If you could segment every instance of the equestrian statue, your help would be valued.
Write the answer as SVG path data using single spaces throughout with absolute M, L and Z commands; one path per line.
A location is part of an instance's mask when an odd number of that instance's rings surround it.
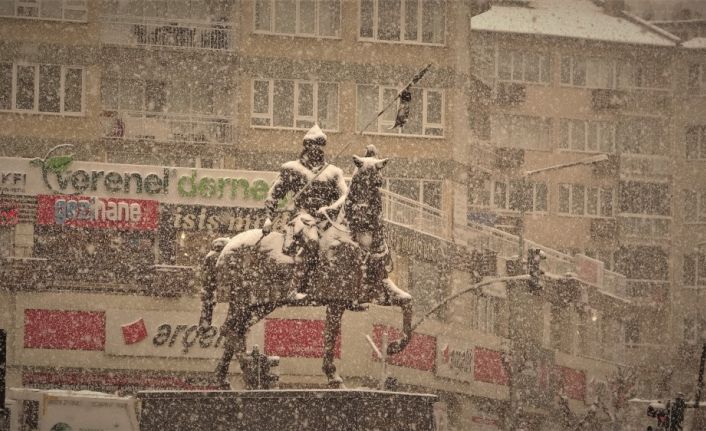
M 364 310 L 366 303 L 402 307 L 402 338 L 387 345 L 387 354 L 393 355 L 403 350 L 412 338 L 412 297 L 393 283 L 388 276 L 391 265 L 391 256 L 384 237 L 381 188 L 383 180 L 380 172 L 388 159 L 379 159 L 374 146 L 369 146 L 364 157 L 354 156 L 355 170 L 348 188 L 342 170 L 326 161 L 324 153 L 327 137 L 316 124 L 304 136 L 303 149 L 298 160 L 284 162 L 264 204 L 268 217 L 262 229 L 248 230 L 233 237 L 216 239 L 205 261 L 200 326 L 204 331 L 211 326 L 212 312 L 216 299 L 215 290 L 220 289 L 228 295 L 229 309 L 221 331 L 225 338 L 223 355 L 215 371 L 218 384 L 228 388 L 227 373 L 234 355 L 245 368 L 246 352 L 245 337 L 249 328 L 277 308 L 283 306 L 326 306 L 323 369 L 331 388 L 342 387 L 342 382 L 334 363 L 334 347 L 341 330 L 341 319 L 345 310 Z M 283 229 L 274 229 L 272 223 L 281 201 L 293 194 L 294 214 Z

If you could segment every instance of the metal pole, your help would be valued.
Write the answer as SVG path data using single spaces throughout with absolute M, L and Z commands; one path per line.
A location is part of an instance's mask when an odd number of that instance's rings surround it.
M 6 412 L 5 409 L 5 401 L 6 397 L 5 388 L 6 384 L 7 344 L 7 334 L 5 329 L 0 329 L 0 421 L 4 421 Z
M 694 408 L 698 410 L 700 402 L 702 396 L 704 384 L 704 372 L 706 364 L 706 341 L 703 345 L 699 368 L 698 378 L 698 382 L 695 397 Z

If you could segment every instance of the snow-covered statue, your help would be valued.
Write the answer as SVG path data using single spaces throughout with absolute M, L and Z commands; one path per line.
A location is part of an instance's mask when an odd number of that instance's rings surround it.
M 220 384 L 227 386 L 227 373 L 234 355 L 241 363 L 241 369 L 247 366 L 245 338 L 248 328 L 280 306 L 326 306 L 323 369 L 331 387 L 340 387 L 342 380 L 335 370 L 334 355 L 336 339 L 340 335 L 342 314 L 346 310 L 363 311 L 366 303 L 401 306 L 403 313 L 402 338 L 389 344 L 387 353 L 393 355 L 403 350 L 411 339 L 412 327 L 412 297 L 397 287 L 388 277 L 391 257 L 383 235 L 381 186 L 383 182 L 380 172 L 388 160 L 378 158 L 374 147 L 368 147 L 365 157 L 354 156 L 355 171 L 348 189 L 340 169 L 325 162 L 323 151 L 327 138 L 316 125 L 304 137 L 304 149 L 299 160 L 285 163 L 270 191 L 266 205 L 270 219 L 274 215 L 279 201 L 288 194 L 294 194 L 295 215 L 288 223 L 284 232 L 272 230 L 268 221 L 264 228 L 246 231 L 231 238 L 220 252 L 221 242 L 215 242 L 211 253 L 219 254 L 214 266 L 212 258 L 205 261 L 206 281 L 214 280 L 229 294 L 229 310 L 221 332 L 225 337 L 224 354 L 216 369 L 216 376 Z M 201 326 L 205 329 L 211 324 L 208 304 L 213 302 L 213 294 L 204 290 Z

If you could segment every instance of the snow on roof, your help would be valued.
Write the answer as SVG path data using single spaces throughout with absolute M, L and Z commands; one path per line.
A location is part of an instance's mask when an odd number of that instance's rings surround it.
M 698 38 L 693 38 L 683 43 L 682 45 L 684 48 L 695 49 L 706 49 L 706 37 L 696 37 Z
M 600 7 L 588 0 L 529 0 L 526 6 L 494 5 L 487 11 L 472 18 L 471 23 L 471 30 L 564 37 L 621 43 L 661 46 L 674 46 L 675 42 L 645 26 L 624 17 L 610 16 Z

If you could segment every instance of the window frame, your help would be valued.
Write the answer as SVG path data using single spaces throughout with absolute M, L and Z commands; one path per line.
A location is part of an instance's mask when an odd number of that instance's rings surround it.
M 294 0 L 296 3 L 295 7 L 294 28 L 294 33 L 289 33 L 277 32 L 275 29 L 276 15 L 276 0 L 261 0 L 254 2 L 253 7 L 252 22 L 254 34 L 295 37 L 338 40 L 342 40 L 342 7 L 345 0 L 339 0 L 338 29 L 338 35 L 324 35 L 320 34 L 320 8 L 321 0 L 314 0 L 315 8 L 315 29 L 314 33 L 304 33 L 299 31 L 301 19 L 301 0 Z M 257 8 L 260 1 L 268 1 L 270 5 L 269 30 L 257 29 Z
M 520 180 L 489 180 L 483 186 L 484 190 L 482 191 L 487 198 L 488 203 L 468 202 L 470 207 L 482 208 L 505 213 L 520 213 L 519 209 L 511 208 L 513 191 L 512 184 Z M 531 181 L 526 184 L 532 187 L 532 196 L 531 209 L 524 211 L 525 213 L 540 214 L 549 214 L 550 193 L 548 183 L 540 181 Z M 502 184 L 505 190 L 503 206 L 498 206 L 496 200 L 496 184 Z M 539 208 L 538 201 L 539 187 L 544 186 L 546 192 L 545 209 L 541 210 Z
M 39 0 L 35 2 L 30 2 L 18 0 L 13 0 L 13 15 L 4 15 L 0 14 L 0 18 L 9 18 L 35 20 L 50 21 L 56 21 L 82 23 L 88 23 L 88 2 L 82 0 L 84 6 L 68 4 L 70 0 L 61 0 L 61 18 L 48 17 L 42 16 L 42 6 L 45 0 Z M 31 8 L 36 9 L 36 16 L 29 16 L 19 15 L 18 11 L 20 7 Z M 80 11 L 84 12 L 82 19 L 76 19 L 66 18 L 66 11 Z
M 0 64 L 12 65 L 11 90 L 10 95 L 11 101 L 9 110 L 0 108 L 0 112 L 46 115 L 82 117 L 86 115 L 86 69 L 84 66 L 47 63 L 15 62 L 0 62 Z M 42 66 L 51 66 L 60 67 L 60 76 L 58 92 L 59 94 L 59 111 L 39 111 L 40 91 L 40 71 Z M 32 109 L 21 109 L 17 108 L 18 75 L 18 67 L 30 67 L 34 68 L 33 87 L 34 93 L 32 105 Z M 66 93 L 66 75 L 69 70 L 81 70 L 81 111 L 65 111 Z
M 706 191 L 693 190 L 689 189 L 683 189 L 684 206 L 683 209 L 684 213 L 683 220 L 683 224 L 691 225 L 706 224 Z M 688 204 L 692 199 L 695 203 L 695 214 L 691 218 L 687 212 Z M 690 196 L 691 193 L 694 196 Z
M 340 130 L 340 83 L 332 81 L 316 81 L 296 79 L 260 78 L 252 78 L 250 88 L 251 92 L 250 99 L 250 127 L 258 129 L 299 130 L 307 130 L 311 127 L 297 127 L 297 121 L 311 121 L 320 125 L 318 116 L 319 98 L 319 88 L 320 84 L 331 84 L 336 86 L 337 99 L 336 110 L 336 123 L 334 129 L 322 127 L 322 130 L 335 133 Z M 292 108 L 293 116 L 293 127 L 274 126 L 274 85 L 275 81 L 289 81 L 293 83 L 293 104 Z M 312 108 L 313 118 L 308 118 L 298 115 L 299 107 L 300 84 L 313 84 L 313 104 Z M 255 101 L 255 82 L 268 82 L 268 114 L 254 113 Z M 253 119 L 269 119 L 269 125 L 263 125 L 253 124 Z
M 400 0 L 400 40 L 389 40 L 379 39 L 379 0 L 368 0 L 373 3 L 372 20 L 372 37 L 361 37 L 363 0 L 358 0 L 358 15 L 357 40 L 361 42 L 368 42 L 426 46 L 446 46 L 448 38 L 447 30 L 448 4 L 448 0 L 441 0 L 445 5 L 444 9 L 443 28 L 441 31 L 443 36 L 443 43 L 422 42 L 423 7 L 419 7 L 424 3 L 418 0 Z M 406 2 L 417 2 L 417 40 L 413 41 L 404 39 L 405 34 Z
M 559 133 L 558 150 L 564 152 L 576 152 L 592 154 L 612 154 L 616 152 L 616 140 L 618 127 L 616 123 L 602 120 L 589 120 L 570 118 L 559 118 Z M 584 124 L 583 135 L 583 149 L 573 148 L 574 136 L 574 122 L 581 122 Z M 606 151 L 601 150 L 601 132 L 606 127 L 610 129 L 609 132 L 611 138 L 610 149 Z M 588 149 L 589 140 L 591 127 L 596 127 L 597 148 L 593 149 Z M 566 136 L 564 136 L 564 129 L 566 126 Z
M 688 253 L 682 255 L 682 287 L 689 289 L 706 289 L 706 273 L 701 276 L 700 271 L 701 266 L 704 266 L 706 272 L 706 253 L 702 252 L 700 253 Z M 693 265 L 693 272 L 690 276 L 693 277 L 693 284 L 687 283 L 687 260 L 691 260 Z
M 530 85 L 535 85 L 548 86 L 552 85 L 552 58 L 550 53 L 545 51 L 527 50 L 523 50 L 506 48 L 496 45 L 494 54 L 495 70 L 495 79 L 499 82 L 509 82 L 520 83 Z M 535 81 L 526 80 L 526 67 L 525 56 L 529 54 L 539 56 L 539 79 Z M 505 79 L 500 77 L 500 56 L 502 52 L 509 52 L 511 56 L 510 79 Z M 514 73 L 515 59 L 514 54 L 522 52 L 522 79 L 513 79 Z M 542 65 L 545 58 L 548 63 L 547 75 L 545 78 Z
M 490 140 L 496 147 L 521 149 L 531 151 L 541 151 L 550 152 L 554 151 L 554 125 L 552 117 L 522 114 L 518 114 L 511 112 L 497 112 L 490 115 Z M 529 139 L 519 140 L 514 138 L 520 134 L 527 137 L 527 125 L 531 122 L 533 129 L 537 126 L 538 140 L 539 146 L 531 145 L 516 145 L 524 142 L 529 142 Z M 497 133 L 502 129 L 509 139 L 509 145 L 505 142 L 500 142 L 498 137 L 503 135 Z M 519 121 L 523 121 L 522 128 L 524 133 L 516 133 L 519 126 Z M 497 123 L 502 119 L 502 124 Z M 502 125 L 502 127 L 496 127 L 496 125 Z M 531 133 L 535 133 L 534 129 Z
M 706 96 L 706 63 L 693 63 L 688 65 L 687 76 L 688 74 L 687 86 L 688 90 L 687 95 L 690 97 L 702 97 Z M 692 78 L 691 74 L 692 68 L 696 70 L 696 76 Z
M 566 183 L 558 183 L 559 192 L 557 194 L 557 214 L 570 217 L 582 217 L 604 219 L 614 219 L 616 210 L 615 201 L 616 192 L 614 187 L 598 186 L 594 186 L 582 184 Z M 583 194 L 582 213 L 578 214 L 574 212 L 575 204 L 574 199 L 574 189 L 577 187 L 583 187 Z M 568 212 L 562 211 L 561 198 L 562 193 L 561 189 L 568 186 L 569 195 L 568 202 Z M 588 214 L 589 204 L 589 193 L 594 190 L 596 191 L 596 214 Z M 611 214 L 609 215 L 603 214 L 603 196 L 610 190 Z
M 685 151 L 684 156 L 686 161 L 706 161 L 706 125 L 690 125 L 686 127 L 684 138 L 685 147 L 684 150 Z M 692 130 L 693 130 L 696 135 L 696 157 L 690 157 L 689 147 L 688 149 L 689 141 L 689 136 Z
M 387 129 L 394 124 L 392 121 L 384 120 L 381 116 L 376 118 L 370 126 L 377 125 L 376 130 L 371 132 L 370 128 L 362 134 L 367 135 L 392 136 L 433 139 L 445 139 L 446 125 L 445 127 L 446 117 L 446 99 L 445 90 L 441 88 L 415 87 L 422 91 L 422 134 L 403 133 L 403 128 L 395 128 L 393 133 Z M 356 116 L 362 103 L 359 96 L 361 86 L 372 87 L 377 87 L 377 106 L 374 113 L 380 113 L 388 101 L 384 97 L 386 90 L 394 90 L 396 94 L 400 90 L 394 86 L 375 84 L 356 84 Z M 428 92 L 440 93 L 441 97 L 441 123 L 428 123 Z M 426 134 L 427 129 L 437 129 L 441 130 L 441 135 Z M 358 128 L 360 118 L 356 118 L 356 131 L 361 132 Z M 399 106 L 399 99 L 396 100 L 395 112 Z M 366 118 L 362 120 L 368 121 L 370 119 Z M 390 113 L 393 107 L 389 107 Z
M 15 226 L 0 226 L 0 260 L 4 257 L 10 257 L 14 256 L 15 252 Z

